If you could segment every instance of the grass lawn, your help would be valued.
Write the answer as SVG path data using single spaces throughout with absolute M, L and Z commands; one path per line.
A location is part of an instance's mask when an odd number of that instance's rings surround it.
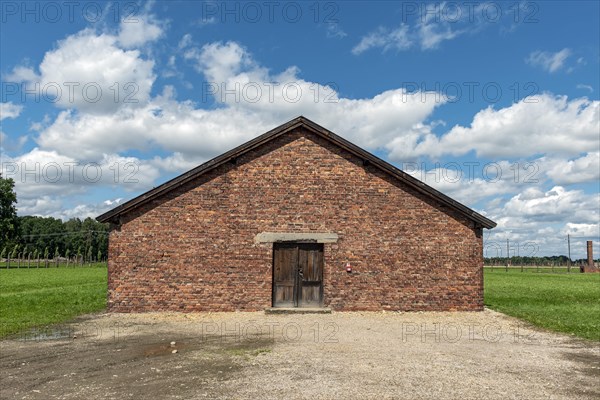
M 518 269 L 507 272 L 502 269 L 485 268 L 485 305 L 500 312 L 528 321 L 537 326 L 560 332 L 571 333 L 583 338 L 600 341 L 600 274 L 522 272 Z M 106 305 L 107 271 L 104 263 L 98 266 L 87 267 L 24 269 L 0 269 L 0 338 L 34 327 L 63 322 L 81 314 L 102 310 Z
M 534 325 L 554 331 L 573 334 L 583 338 L 600 341 L 600 274 L 560 273 L 555 274 L 549 273 L 521 272 L 517 269 L 506 272 L 502 269 L 493 270 L 486 268 L 484 273 L 485 305 L 500 312 L 528 321 Z
M 102 310 L 106 305 L 107 277 L 107 270 L 105 266 L 91 266 L 93 267 L 22 269 L 0 269 L 0 337 L 4 337 L 33 327 L 62 322 L 81 314 Z

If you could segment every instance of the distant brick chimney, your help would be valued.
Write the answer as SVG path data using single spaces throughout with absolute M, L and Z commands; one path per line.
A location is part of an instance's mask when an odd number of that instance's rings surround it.
M 588 264 L 583 267 L 583 272 L 599 272 L 598 268 L 596 268 L 594 264 L 593 251 L 593 242 L 591 241 L 587 241 L 587 263 Z

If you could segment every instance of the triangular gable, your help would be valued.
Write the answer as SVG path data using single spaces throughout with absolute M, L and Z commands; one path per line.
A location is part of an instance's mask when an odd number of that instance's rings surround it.
M 300 116 L 237 147 L 139 196 L 132 199 L 97 217 L 99 222 L 118 222 L 120 216 L 168 192 L 172 189 L 188 182 L 226 163 L 234 161 L 242 155 L 286 133 L 301 127 L 306 129 L 362 159 L 364 163 L 373 165 L 386 173 L 419 192 L 457 211 L 479 226 L 489 229 L 495 227 L 496 223 L 399 169 L 363 149 L 304 117 Z

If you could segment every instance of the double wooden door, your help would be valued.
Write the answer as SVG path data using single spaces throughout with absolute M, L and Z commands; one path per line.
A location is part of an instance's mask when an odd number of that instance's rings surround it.
M 314 243 L 275 243 L 273 254 L 273 307 L 322 307 L 323 291 L 323 245 Z

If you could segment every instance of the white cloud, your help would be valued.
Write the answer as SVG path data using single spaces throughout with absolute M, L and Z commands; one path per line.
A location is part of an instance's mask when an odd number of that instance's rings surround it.
M 578 89 L 583 89 L 589 91 L 591 93 L 595 92 L 594 91 L 593 87 L 591 85 L 581 84 L 577 84 L 576 87 Z
M 33 199 L 19 200 L 18 207 L 18 211 L 20 215 L 31 215 L 58 218 L 64 221 L 74 218 L 78 218 L 83 219 L 88 218 L 95 218 L 105 212 L 115 207 L 120 203 L 121 199 L 109 200 L 95 204 L 81 204 L 74 206 L 67 206 L 62 199 L 56 196 L 43 196 Z
M 408 50 L 413 44 L 412 39 L 409 38 L 409 26 L 402 23 L 399 28 L 393 30 L 389 30 L 383 27 L 379 27 L 376 31 L 372 32 L 361 38 L 360 42 L 351 50 L 353 54 L 358 55 L 372 48 L 381 48 L 385 52 L 392 49 L 399 50 Z
M 191 45 L 192 43 L 192 38 L 191 34 L 187 33 L 181 38 L 181 39 L 178 44 L 178 49 L 181 50 Z
M 600 179 L 600 152 L 591 152 L 583 156 L 573 160 L 555 159 L 551 159 L 546 162 L 549 166 L 546 174 L 557 184 L 563 185 L 590 182 L 598 182 Z
M 437 157 L 443 154 L 463 155 L 473 150 L 481 157 L 525 157 L 541 153 L 576 155 L 598 147 L 598 133 L 600 129 L 600 101 L 591 101 L 584 97 L 570 100 L 565 96 L 555 96 L 547 93 L 538 96 L 526 98 L 508 107 L 498 110 L 489 107 L 477 113 L 468 127 L 457 125 L 441 137 L 426 132 L 420 135 L 413 135 L 410 141 L 405 141 L 396 145 L 392 142 L 392 153 L 397 160 L 406 157 L 424 156 Z
M 443 41 L 451 40 L 466 32 L 463 30 L 453 30 L 451 24 L 447 23 L 436 23 L 429 21 L 428 21 L 418 24 L 418 35 L 420 44 L 422 50 L 429 50 L 438 48 Z
M 573 236 L 586 237 L 596 237 L 600 236 L 600 225 L 597 223 L 587 224 L 583 224 L 567 223 L 565 227 L 563 228 L 562 233 L 564 235 L 568 234 Z
M 384 27 L 380 27 L 373 31 L 362 37 L 360 41 L 352 50 L 353 55 L 358 55 L 372 48 L 381 48 L 384 53 L 390 50 L 402 51 L 410 49 L 413 45 L 417 44 L 423 50 L 429 50 L 438 48 L 443 41 L 451 40 L 466 32 L 465 30 L 453 30 L 449 23 L 439 22 L 432 22 L 430 19 L 417 24 L 412 28 L 408 25 L 403 23 L 397 29 L 389 29 Z
M 137 16 L 134 18 L 127 18 L 122 21 L 120 25 L 120 29 L 118 37 L 119 44 L 125 48 L 131 48 L 140 46 L 158 39 L 163 35 L 163 30 L 157 22 L 150 16 L 145 15 L 143 16 Z
M 11 73 L 3 77 L 6 82 L 17 82 L 15 83 L 28 82 L 39 81 L 39 77 L 32 68 L 23 66 L 16 66 Z
M 44 195 L 33 198 L 24 198 L 19 197 L 17 205 L 19 214 L 24 215 L 50 216 L 51 213 L 54 213 L 62 208 L 62 200 L 55 196 Z
M 19 205 L 22 199 L 34 199 L 44 195 L 53 196 L 78 194 L 85 193 L 91 186 L 118 186 L 127 191 L 148 190 L 160 176 L 160 171 L 153 161 L 143 160 L 133 157 L 123 157 L 115 154 L 109 155 L 101 155 L 97 161 L 86 161 L 78 158 L 66 156 L 58 152 L 35 148 L 30 151 L 16 157 L 3 157 L 1 172 L 4 177 L 14 178 L 16 190 L 19 196 Z
M 248 131 L 246 123 L 248 116 L 260 114 L 262 123 L 254 126 L 273 126 L 295 116 L 302 114 L 317 121 L 361 145 L 371 149 L 383 147 L 391 140 L 406 133 L 420 125 L 433 111 L 435 107 L 443 103 L 432 94 L 408 93 L 402 89 L 390 90 L 368 99 L 354 99 L 340 98 L 334 88 L 306 81 L 298 77 L 298 70 L 293 66 L 278 74 L 273 74 L 266 68 L 260 66 L 245 49 L 236 42 L 206 44 L 202 49 L 191 48 L 185 57 L 195 62 L 196 68 L 204 74 L 207 81 L 214 85 L 213 89 L 216 100 L 226 106 L 224 112 L 228 115 L 240 114 L 238 118 L 229 118 L 242 122 L 234 123 L 238 128 L 229 127 L 230 132 Z M 219 109 L 206 114 L 205 121 L 209 121 L 211 116 L 219 117 Z M 219 128 L 215 126 L 201 131 L 206 132 Z
M 142 59 L 140 51 L 129 47 L 142 45 L 148 41 L 157 39 L 163 33 L 159 26 L 147 21 L 149 17 L 142 16 L 135 22 L 123 22 L 117 36 L 106 33 L 99 34 L 91 29 L 85 29 L 58 42 L 56 48 L 47 52 L 39 66 L 39 76 L 31 67 L 17 66 L 4 79 L 16 82 L 26 82 L 28 90 L 35 90 L 48 101 L 52 101 L 62 108 L 75 109 L 88 113 L 102 114 L 115 112 L 125 105 L 130 108 L 142 105 L 148 101 L 155 77 L 153 73 L 154 61 Z
M 536 51 L 532 52 L 526 60 L 527 63 L 533 66 L 541 67 L 543 69 L 551 73 L 555 72 L 563 68 L 567 59 L 573 52 L 568 48 L 563 49 L 554 53 L 546 51 Z
M 198 71 L 204 73 L 210 82 L 225 82 L 230 78 L 237 75 L 244 69 L 257 69 L 256 64 L 249 53 L 239 44 L 231 41 L 224 44 L 221 42 L 215 42 L 204 45 L 201 49 L 193 48 L 187 51 L 184 55 L 185 59 L 196 61 L 195 67 Z M 259 73 L 266 74 L 266 70 Z
M 9 118 L 14 119 L 18 117 L 22 111 L 24 106 L 20 105 L 14 104 L 11 102 L 2 102 L 4 103 L 0 103 L 0 121 Z
M 11 151 L 20 149 L 27 140 L 28 138 L 27 136 L 23 136 L 19 137 L 16 141 L 10 140 L 8 136 L 4 132 L 0 130 L 0 152 L 3 150 L 9 150 Z M 14 104 L 11 102 L 4 102 L 0 104 L 0 121 L 8 118 L 13 119 L 17 118 L 21 113 L 23 109 L 23 106 Z
M 28 135 L 24 135 L 13 138 L 8 137 L 4 132 L 0 131 L 0 150 L 13 151 L 20 151 L 27 141 L 28 141 L 29 137 Z M 5 157 L 0 157 L 2 159 Z
M 144 107 L 123 110 L 110 115 L 76 114 L 66 111 L 60 113 L 55 122 L 40 134 L 38 142 L 42 147 L 54 149 L 68 155 L 92 160 L 100 154 L 122 153 L 129 150 L 148 151 L 158 148 L 172 152 L 183 152 L 193 159 L 202 160 L 226 150 L 259 133 L 261 129 L 267 129 L 260 116 L 242 112 L 233 113 L 225 109 L 209 110 L 196 109 L 191 102 L 180 103 L 169 97 L 158 97 Z M 247 129 L 252 125 L 252 130 Z
M 399 167 L 409 174 L 466 205 L 473 205 L 484 199 L 497 198 L 504 195 L 511 194 L 532 186 L 533 181 L 541 183 L 537 174 L 530 180 L 515 176 L 514 169 L 515 163 L 504 160 L 499 162 L 487 163 L 470 161 L 462 163 L 452 162 L 442 164 L 438 163 L 428 166 L 424 161 L 420 164 L 413 162 L 402 163 Z
M 583 257 L 585 253 L 585 241 L 582 237 L 598 238 L 598 226 L 600 203 L 600 197 L 599 193 L 587 194 L 580 190 L 567 190 L 559 185 L 549 190 L 545 191 L 537 187 L 532 187 L 517 194 L 505 202 L 496 202 L 496 206 L 488 205 L 487 210 L 490 217 L 498 223 L 498 227 L 486 234 L 486 255 L 493 256 L 498 252 L 505 257 L 506 238 L 510 240 L 511 254 L 530 255 L 546 255 L 567 254 L 566 234 L 572 234 L 571 245 L 573 258 Z
M 505 215 L 513 217 L 526 217 L 531 220 L 539 220 L 555 222 L 562 222 L 564 217 L 568 217 L 571 222 L 580 223 L 584 223 L 590 221 L 597 221 L 599 216 L 598 209 L 594 210 L 593 203 L 597 206 L 598 195 L 586 195 L 580 190 L 567 190 L 560 186 L 556 186 L 545 192 L 537 188 L 533 188 L 527 189 L 513 197 L 505 204 L 503 210 Z
M 372 48 L 381 48 L 383 52 L 394 49 L 400 51 L 407 50 L 415 46 L 424 51 L 436 49 L 445 41 L 449 41 L 467 33 L 473 34 L 481 30 L 485 25 L 489 25 L 489 20 L 484 18 L 486 3 L 478 4 L 471 11 L 468 6 L 442 2 L 433 6 L 422 4 L 421 15 L 413 21 L 405 21 L 398 27 L 394 29 L 380 26 L 375 30 L 366 34 L 352 50 L 353 54 L 358 55 Z
M 338 23 L 331 22 L 331 23 L 326 24 L 327 28 L 326 29 L 326 34 L 328 38 L 336 38 L 340 39 L 345 37 L 348 35 L 347 34 L 341 27 Z
M 195 21 L 195 25 L 202 27 L 215 24 L 218 22 L 217 18 L 213 17 L 215 16 L 206 17 L 208 16 L 203 16 L 203 17 Z
M 106 34 L 97 35 L 93 30 L 86 29 L 59 42 L 56 49 L 46 53 L 40 66 L 41 78 L 41 85 L 47 87 L 58 84 L 62 89 L 62 95 L 57 100 L 58 105 L 65 108 L 74 108 L 91 114 L 113 113 L 124 105 L 132 107 L 146 103 L 155 77 L 153 73 L 153 61 L 143 60 L 138 50 L 123 50 L 118 47 L 116 37 Z M 72 89 L 73 95 L 68 95 Z

